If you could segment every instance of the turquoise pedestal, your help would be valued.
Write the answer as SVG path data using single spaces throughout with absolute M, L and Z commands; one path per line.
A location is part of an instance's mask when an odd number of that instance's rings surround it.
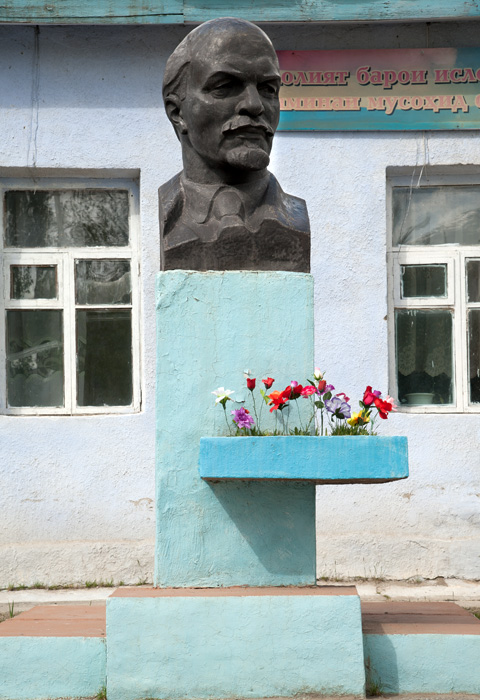
M 364 678 L 360 603 L 354 587 L 278 588 L 175 589 L 119 590 L 107 601 L 108 671 L 107 693 L 109 700 L 136 700 L 140 698 L 196 699 L 215 698 L 250 698 L 314 694 L 364 696 Z
M 283 388 L 295 377 L 302 381 L 313 373 L 313 282 L 310 275 L 278 272 L 209 272 L 169 271 L 158 274 L 157 283 L 157 525 L 155 559 L 155 584 L 162 587 L 251 585 L 258 586 L 311 584 L 315 582 L 315 484 L 235 483 L 208 484 L 197 474 L 201 436 L 226 434 L 224 412 L 210 392 L 221 386 L 236 390 L 232 398 L 246 398 L 244 369 L 250 368 L 258 379 L 274 375 L 277 385 Z M 273 425 L 273 417 L 264 410 L 265 424 Z

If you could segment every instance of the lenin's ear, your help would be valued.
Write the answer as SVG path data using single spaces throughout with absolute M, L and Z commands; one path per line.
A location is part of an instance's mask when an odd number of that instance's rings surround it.
M 182 108 L 182 101 L 176 94 L 170 94 L 165 97 L 165 107 L 166 113 L 176 132 L 177 136 L 187 133 L 187 127 L 182 115 L 181 106 Z

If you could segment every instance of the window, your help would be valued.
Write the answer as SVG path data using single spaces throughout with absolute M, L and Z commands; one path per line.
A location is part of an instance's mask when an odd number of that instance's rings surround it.
M 412 177 L 389 179 L 391 234 L 388 256 L 390 275 L 390 355 L 394 360 L 391 377 L 391 386 L 400 403 L 406 410 L 475 412 L 480 410 L 480 179 L 460 175 L 455 178 L 429 176 L 427 181 L 413 184 Z
M 1 182 L 3 261 L 3 302 L 0 347 L 3 355 L 0 385 L 1 409 L 7 413 L 74 413 L 129 412 L 139 409 L 138 267 L 136 237 L 137 188 L 132 180 L 66 180 L 43 179 L 36 181 L 19 179 Z

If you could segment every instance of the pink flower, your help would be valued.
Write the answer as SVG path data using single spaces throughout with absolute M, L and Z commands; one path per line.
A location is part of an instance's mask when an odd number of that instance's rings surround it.
M 391 411 L 397 411 L 397 406 L 396 406 L 394 398 L 388 395 L 387 395 L 384 401 L 386 402 L 384 403 L 389 403 L 391 406 Z
M 306 398 L 307 397 L 315 393 L 316 393 L 316 388 L 313 386 L 309 385 L 304 387 L 303 388 L 301 392 L 301 396 Z
M 336 396 L 343 396 L 345 401 L 348 402 L 349 402 L 350 399 L 345 393 L 341 392 L 339 394 L 338 392 Z

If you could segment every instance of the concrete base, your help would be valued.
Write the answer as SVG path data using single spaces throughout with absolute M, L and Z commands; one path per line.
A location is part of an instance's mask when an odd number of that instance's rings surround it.
M 218 589 L 118 589 L 107 602 L 108 651 L 107 656 L 107 693 L 109 700 L 133 700 L 150 697 L 169 699 L 285 697 L 300 694 L 345 695 L 364 696 L 364 678 L 360 603 L 354 587 L 256 588 L 235 588 Z
M 412 693 L 480 693 L 480 621 L 470 613 L 453 603 L 429 603 L 387 602 L 362 604 L 362 609 L 365 659 L 367 676 L 367 689 L 374 690 L 387 694 Z
M 44 698 L 85 697 L 97 694 L 106 681 L 105 610 L 103 606 L 72 605 L 63 607 L 39 606 L 0 624 L 0 700 L 40 700 Z

